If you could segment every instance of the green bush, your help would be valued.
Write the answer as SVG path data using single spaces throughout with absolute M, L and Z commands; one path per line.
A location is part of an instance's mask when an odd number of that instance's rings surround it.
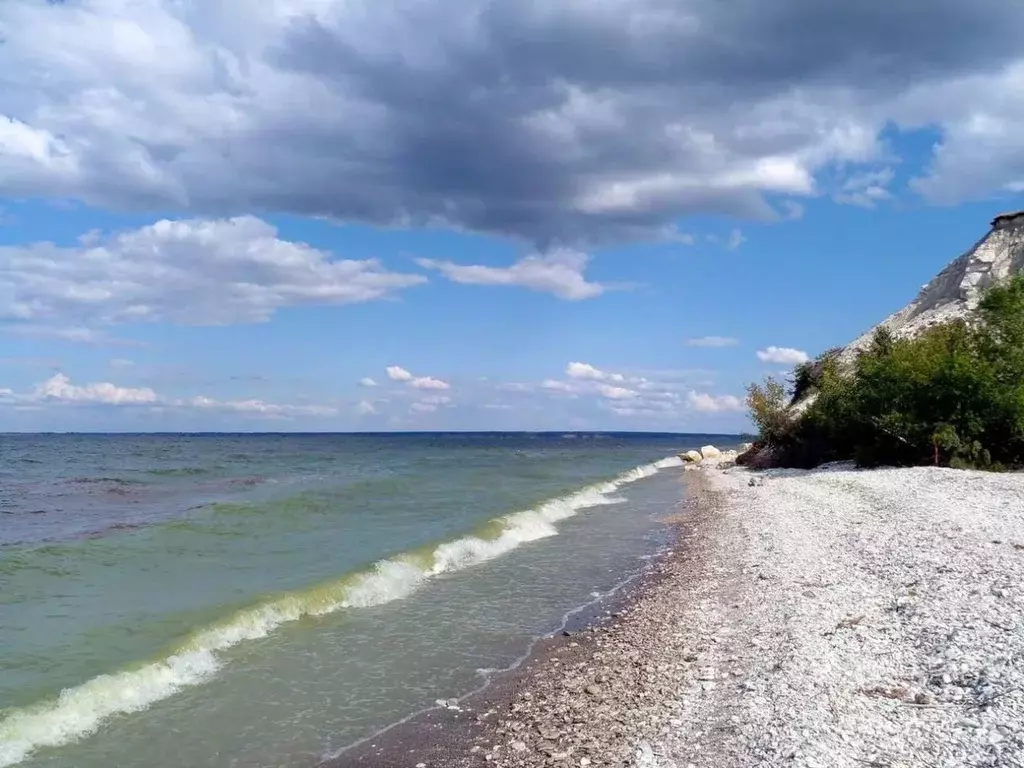
M 797 401 L 806 391 L 814 392 L 814 402 L 797 417 L 776 404 L 785 397 L 776 384 L 748 388 L 748 403 L 762 443 L 771 446 L 778 463 L 787 466 L 813 466 L 829 460 L 853 459 L 863 466 L 932 464 L 993 469 L 1024 467 L 1024 276 L 988 290 L 971 322 L 956 321 L 934 326 L 912 339 L 897 339 L 883 329 L 877 332 L 869 348 L 858 356 L 852 371 L 839 371 L 834 353 L 796 370 L 792 393 Z

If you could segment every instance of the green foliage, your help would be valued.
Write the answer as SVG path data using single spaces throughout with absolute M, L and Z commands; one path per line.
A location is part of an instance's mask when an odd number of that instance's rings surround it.
M 861 466 L 934 464 L 992 469 L 1024 467 L 1024 276 L 988 290 L 970 324 L 960 321 L 934 326 L 912 339 L 898 339 L 884 329 L 877 332 L 869 348 L 858 357 L 851 371 L 839 371 L 833 354 L 796 369 L 793 388 L 796 399 L 813 390 L 815 400 L 797 419 L 776 407 L 780 397 L 777 388 L 751 387 L 747 399 L 763 442 L 773 446 L 780 463 L 790 466 L 812 466 L 830 460 L 855 459 Z
M 787 412 L 787 397 L 784 385 L 769 375 L 762 384 L 752 384 L 748 386 L 746 402 L 751 419 L 759 430 L 759 439 L 771 443 L 779 442 L 788 432 L 791 420 Z

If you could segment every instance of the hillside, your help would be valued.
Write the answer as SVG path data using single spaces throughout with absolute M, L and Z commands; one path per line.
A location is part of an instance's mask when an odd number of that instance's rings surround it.
M 858 352 L 866 348 L 878 327 L 886 327 L 897 338 L 915 336 L 928 327 L 957 318 L 963 318 L 976 308 L 981 295 L 986 288 L 1024 270 L 1024 210 L 999 215 L 992 220 L 990 231 L 969 250 L 951 262 L 925 286 L 911 303 L 867 331 L 844 348 L 838 355 L 841 366 L 851 365 Z

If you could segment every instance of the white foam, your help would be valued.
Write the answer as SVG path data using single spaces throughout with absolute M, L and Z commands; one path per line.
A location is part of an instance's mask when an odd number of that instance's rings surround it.
M 426 569 L 417 566 L 410 557 L 381 560 L 369 571 L 356 577 L 285 597 L 238 613 L 227 621 L 200 632 L 176 654 L 135 669 L 97 677 L 77 687 L 63 690 L 58 699 L 8 713 L 0 722 L 0 768 L 16 765 L 40 748 L 59 746 L 92 734 L 108 718 L 142 711 L 186 687 L 202 684 L 212 678 L 222 665 L 217 653 L 247 640 L 262 638 L 282 624 L 304 617 L 328 614 L 342 608 L 359 608 L 379 605 L 406 597 L 434 575 L 461 570 L 510 552 L 522 544 L 557 535 L 555 524 L 591 507 L 624 501 L 612 494 L 624 485 L 652 476 L 661 469 L 683 464 L 676 456 L 635 468 L 608 482 L 596 484 L 501 519 L 502 531 L 495 537 L 469 536 L 438 545 L 433 551 L 433 565 Z
M 64 690 L 55 702 L 16 711 L 0 721 L 0 767 L 16 765 L 39 748 L 62 745 L 93 733 L 103 721 L 114 715 L 141 711 L 187 686 L 201 684 L 216 674 L 219 663 L 211 652 L 201 651 L 179 654 L 135 670 L 99 676 L 75 688 Z

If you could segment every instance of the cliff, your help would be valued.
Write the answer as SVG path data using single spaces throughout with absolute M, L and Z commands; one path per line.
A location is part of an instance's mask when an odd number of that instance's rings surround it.
M 877 328 L 885 327 L 897 337 L 913 336 L 932 325 L 967 316 L 975 309 L 982 294 L 986 288 L 1024 270 L 1024 210 L 1000 215 L 991 221 L 991 230 L 969 250 L 950 263 L 934 278 L 924 286 L 916 298 L 904 308 L 890 316 L 842 349 L 838 356 L 841 365 L 845 367 L 853 363 L 858 353 L 869 345 Z

